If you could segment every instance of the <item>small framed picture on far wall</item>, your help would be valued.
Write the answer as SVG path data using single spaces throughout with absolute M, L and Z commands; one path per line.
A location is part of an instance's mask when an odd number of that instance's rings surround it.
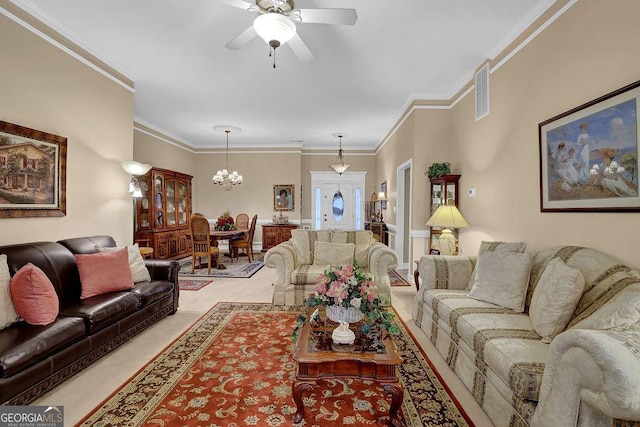
M 381 192 L 385 194 L 385 199 L 387 195 L 387 183 L 386 181 L 381 184 Z M 382 210 L 386 210 L 387 205 L 387 201 L 385 200 L 383 201 L 381 201 L 381 208 Z
M 294 188 L 294 184 L 288 185 L 277 184 L 273 186 L 273 191 L 274 211 L 295 211 Z

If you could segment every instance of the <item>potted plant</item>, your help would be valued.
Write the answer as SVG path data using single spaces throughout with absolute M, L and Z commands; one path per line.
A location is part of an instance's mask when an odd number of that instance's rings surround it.
M 449 175 L 451 171 L 449 162 L 439 163 L 436 162 L 429 166 L 425 174 L 430 178 L 439 178 L 445 175 Z

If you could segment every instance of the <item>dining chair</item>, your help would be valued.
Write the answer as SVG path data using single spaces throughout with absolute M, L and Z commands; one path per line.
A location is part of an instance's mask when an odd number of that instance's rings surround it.
M 239 213 L 236 218 L 235 222 L 236 222 L 237 229 L 241 230 L 244 229 L 248 229 L 249 227 L 249 215 L 246 213 Z
M 190 226 L 190 230 L 192 245 L 192 268 L 191 273 L 193 274 L 195 269 L 196 257 L 200 268 L 203 256 L 208 259 L 208 274 L 211 274 L 211 266 L 215 259 L 215 266 L 217 269 L 219 256 L 219 248 L 211 245 L 210 236 L 210 225 L 208 219 L 201 214 L 196 213 L 191 216 Z
M 251 224 L 248 231 L 244 237 L 236 239 L 230 241 L 230 253 L 233 260 L 234 254 L 237 259 L 238 255 L 240 249 L 244 249 L 250 263 L 253 261 L 253 253 L 252 244 L 256 226 L 258 216 L 254 215 L 251 221 Z

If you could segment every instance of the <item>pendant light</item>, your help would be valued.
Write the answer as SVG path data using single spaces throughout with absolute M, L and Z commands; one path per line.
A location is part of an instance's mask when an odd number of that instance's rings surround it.
M 332 170 L 340 175 L 341 175 L 348 169 L 350 165 L 344 163 L 343 152 L 341 144 L 342 138 L 348 135 L 345 133 L 335 133 L 331 135 L 339 138 L 338 162 L 334 164 L 328 165 Z
M 225 166 L 222 170 L 218 170 L 212 179 L 213 183 L 222 187 L 225 191 L 229 191 L 236 185 L 241 185 L 243 182 L 243 177 L 234 170 L 230 173 L 231 168 L 229 164 L 228 156 L 229 152 L 229 133 L 240 133 L 242 130 L 238 127 L 226 125 L 217 125 L 213 127 L 214 131 L 226 133 L 226 161 Z

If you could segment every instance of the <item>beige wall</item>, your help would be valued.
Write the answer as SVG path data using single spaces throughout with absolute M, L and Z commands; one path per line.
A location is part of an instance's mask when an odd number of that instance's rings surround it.
M 171 140 L 161 135 L 157 135 L 140 125 L 135 123 L 134 134 L 134 146 L 133 155 L 135 160 L 143 163 L 147 163 L 159 168 L 167 169 L 195 176 L 196 174 L 196 167 L 193 153 L 171 143 Z
M 413 227 L 424 229 L 428 188 L 423 172 L 431 162 L 450 161 L 454 173 L 462 173 L 460 210 L 472 227 L 460 230 L 460 245 L 463 253 L 476 253 L 481 240 L 525 240 L 532 251 L 563 244 L 591 246 L 617 257 L 632 266 L 640 266 L 636 253 L 640 239 L 640 213 L 540 213 L 538 126 L 540 122 L 636 81 L 640 75 L 640 56 L 635 54 L 640 34 L 637 18 L 640 14 L 640 2 L 580 0 L 521 50 L 490 75 L 490 115 L 476 122 L 474 116 L 474 93 L 470 92 L 449 110 L 413 110 L 415 124 L 407 119 L 378 154 L 378 179 L 395 176 L 392 170 L 404 161 L 404 157 L 391 153 L 407 151 L 407 140 L 414 132 L 414 174 L 413 201 L 423 206 L 413 205 Z M 477 198 L 468 198 L 466 190 L 471 187 L 477 188 Z M 390 168 L 387 156 L 395 156 Z M 419 241 L 413 249 L 425 247 Z M 416 259 L 421 255 L 416 251 L 412 257 Z
M 132 118 L 133 114 L 133 92 L 111 80 L 1 14 L 0 25 L 3 41 L 0 45 L 0 94 L 0 120 L 62 136 L 68 138 L 67 173 L 67 216 L 59 218 L 0 219 L 0 245 L 41 240 L 57 240 L 65 238 L 97 234 L 110 234 L 121 244 L 131 243 L 133 237 L 132 204 L 128 189 L 129 178 L 119 164 L 120 160 L 131 159 L 133 154 Z M 13 9 L 9 1 L 1 0 L 0 6 Z
M 635 81 L 640 77 L 640 56 L 631 52 L 637 52 L 640 33 L 637 18 L 640 14 L 640 2 L 583 0 L 577 3 L 503 66 L 491 75 L 491 114 L 477 123 L 473 120 L 473 96 L 467 96 L 454 110 L 458 144 L 461 156 L 464 188 L 476 186 L 478 198 L 464 197 L 465 217 L 474 226 L 461 232 L 462 248 L 468 252 L 476 251 L 482 239 L 524 240 L 531 251 L 555 245 L 568 244 L 596 247 L 621 259 L 632 266 L 640 267 L 640 261 L 636 255 L 640 238 L 640 213 L 540 213 L 538 124 L 543 121 Z
M 270 220 L 273 214 L 273 184 L 293 184 L 295 188 L 295 212 L 285 212 L 291 220 L 300 220 L 300 154 L 291 152 L 277 153 L 266 152 L 260 153 L 242 152 L 229 152 L 229 162 L 231 167 L 243 175 L 244 183 L 240 186 L 235 187 L 230 191 L 225 191 L 220 187 L 212 183 L 211 179 L 214 174 L 225 166 L 225 154 L 223 152 L 216 154 L 196 154 L 195 158 L 197 182 L 194 186 L 194 209 L 202 213 L 209 218 L 217 218 L 224 210 L 230 210 L 234 217 L 241 212 L 245 212 L 252 216 L 257 213 L 259 222 Z

